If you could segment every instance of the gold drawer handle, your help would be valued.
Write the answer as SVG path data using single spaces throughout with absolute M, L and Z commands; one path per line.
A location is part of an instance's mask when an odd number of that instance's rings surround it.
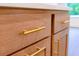
M 41 48 L 37 48 L 38 50 L 38 51 L 30 55 L 26 55 L 29 56 L 34 56 L 40 52 L 46 49 L 44 46 L 43 48 L 39 49 Z
M 71 22 L 68 20 L 64 21 L 63 24 L 66 24 Z
M 23 33 L 25 35 L 38 31 L 45 29 L 45 27 L 41 27 L 31 30 L 24 30 Z
M 38 51 L 30 55 L 31 56 L 33 56 L 46 49 L 45 47 L 41 48 L 40 50 L 40 47 Z

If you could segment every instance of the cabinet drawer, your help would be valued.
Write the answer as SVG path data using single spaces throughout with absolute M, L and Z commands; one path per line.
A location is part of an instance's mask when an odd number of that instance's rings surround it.
M 50 36 L 50 32 L 51 34 L 50 29 L 51 29 L 50 24 L 51 26 L 50 20 L 51 20 L 49 15 L 41 14 L 21 14 L 23 15 L 19 14 L 17 15 L 0 15 L 0 55 L 7 55 L 15 51 L 20 49 L 33 43 L 37 41 L 42 39 L 47 36 Z
M 67 40 L 67 35 L 68 35 L 67 33 L 64 37 L 59 40 L 59 51 L 58 52 L 60 56 L 65 56 L 67 51 L 66 49 L 67 49 L 66 45 L 68 44 L 66 44 Z
M 59 14 L 55 14 L 54 27 L 54 33 L 55 33 L 64 29 L 69 27 L 69 15 L 65 13 L 57 13 Z
M 48 38 L 43 40 L 39 42 L 37 42 L 37 43 L 26 48 L 12 55 L 13 56 L 50 56 L 50 38 Z
M 52 43 L 53 47 L 52 48 L 53 51 L 52 52 L 53 55 L 60 55 L 58 56 L 66 55 L 66 51 L 67 45 L 66 47 L 67 43 L 66 45 L 67 41 L 68 29 L 64 30 L 60 32 L 53 36 L 53 40 L 54 39 Z

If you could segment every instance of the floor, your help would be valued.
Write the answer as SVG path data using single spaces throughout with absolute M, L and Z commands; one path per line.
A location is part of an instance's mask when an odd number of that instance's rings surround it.
M 79 56 L 79 28 L 71 28 L 70 27 L 69 36 L 68 49 L 68 56 Z

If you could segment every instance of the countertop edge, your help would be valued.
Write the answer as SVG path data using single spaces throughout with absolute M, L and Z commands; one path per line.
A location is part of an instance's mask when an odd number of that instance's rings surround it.
M 27 4 L 23 3 L 25 4 L 21 3 L 2 3 L 1 2 L 0 7 L 4 7 L 15 8 L 24 8 L 29 9 L 27 8 L 32 9 L 37 9 L 50 10 L 59 10 L 68 11 L 71 10 L 67 7 L 54 5 L 41 4 L 40 3 L 36 4 L 37 3 L 33 4 L 35 3 L 25 3 Z

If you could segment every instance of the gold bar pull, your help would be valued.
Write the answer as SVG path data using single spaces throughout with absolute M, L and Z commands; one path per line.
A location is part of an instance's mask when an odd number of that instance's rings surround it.
M 25 56 L 34 56 L 47 48 L 44 47 L 42 48 L 38 48 L 37 47 L 38 51 L 30 55 L 28 54 Z
M 70 22 L 71 21 L 67 20 L 61 23 L 65 24 L 70 23 Z
M 40 49 L 36 52 L 30 55 L 30 56 L 34 56 L 47 48 L 44 47 L 42 48 L 38 48 Z
M 45 27 L 41 27 L 31 30 L 24 30 L 23 33 L 25 35 L 38 31 L 45 29 Z

